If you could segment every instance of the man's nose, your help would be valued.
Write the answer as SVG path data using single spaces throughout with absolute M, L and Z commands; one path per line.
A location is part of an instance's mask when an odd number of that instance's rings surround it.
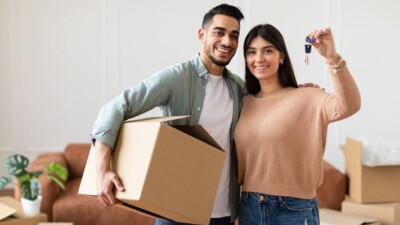
M 232 39 L 229 35 L 225 35 L 222 40 L 222 43 L 227 46 L 232 47 Z

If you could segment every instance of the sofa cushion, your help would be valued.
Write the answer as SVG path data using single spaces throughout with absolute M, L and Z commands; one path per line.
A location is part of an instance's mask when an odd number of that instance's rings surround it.
M 154 219 L 119 208 L 120 207 L 110 206 L 106 207 L 100 204 L 97 198 L 79 195 L 77 194 L 81 179 L 75 179 L 68 182 L 66 192 L 61 194 L 60 198 L 55 203 L 53 207 L 53 221 L 58 222 L 72 222 L 76 225 L 86 225 L 90 224 L 103 225 L 115 224 L 134 225 L 154 225 Z
M 90 143 L 73 143 L 67 145 L 64 151 L 65 153 L 65 157 L 68 163 L 69 171 L 69 175 L 70 179 L 79 178 L 83 176 L 83 172 L 85 167 L 91 145 Z

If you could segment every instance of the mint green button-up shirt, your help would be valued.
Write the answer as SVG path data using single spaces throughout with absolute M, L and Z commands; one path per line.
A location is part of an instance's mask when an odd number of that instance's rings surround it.
M 170 121 L 168 122 L 173 125 L 193 125 L 198 123 L 203 106 L 205 95 L 205 87 L 207 83 L 208 71 L 197 53 L 191 60 L 164 68 L 139 84 L 127 89 L 118 96 L 102 107 L 95 122 L 93 130 L 91 134 L 92 139 L 98 140 L 114 148 L 120 127 L 123 121 L 134 117 L 146 112 L 158 106 L 162 116 L 192 115 L 186 119 Z M 239 198 L 239 187 L 237 184 L 237 159 L 233 141 L 233 133 L 239 117 L 241 101 L 246 92 L 244 82 L 241 78 L 233 74 L 226 67 L 223 72 L 223 76 L 228 86 L 233 103 L 233 109 L 232 121 L 230 130 L 231 150 L 231 172 L 230 199 L 232 211 L 232 219 L 236 217 Z

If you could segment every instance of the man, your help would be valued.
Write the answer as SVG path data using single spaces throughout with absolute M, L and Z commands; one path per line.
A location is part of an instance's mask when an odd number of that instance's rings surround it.
M 225 67 L 236 53 L 240 31 L 240 22 L 244 17 L 239 8 L 226 4 L 221 4 L 212 9 L 204 15 L 202 26 L 197 33 L 201 44 L 200 54 L 196 54 L 194 58 L 179 64 L 165 68 L 139 84 L 128 89 L 104 106 L 100 112 L 94 126 L 92 137 L 95 148 L 97 171 L 97 192 L 99 201 L 106 206 L 118 203 L 113 193 L 114 188 L 124 192 L 123 185 L 116 174 L 110 167 L 110 157 L 117 138 L 118 132 L 123 121 L 141 114 L 158 106 L 163 116 L 192 115 L 187 119 L 169 122 L 176 125 L 183 124 L 201 124 L 226 152 L 226 157 L 211 218 L 209 224 L 231 225 L 236 217 L 239 200 L 239 187 L 237 183 L 237 162 L 235 150 L 233 144 L 233 131 L 239 117 L 241 97 L 245 94 L 244 82 L 241 78 L 233 74 Z M 156 225 L 169 224 L 182 224 L 171 221 L 156 220 Z

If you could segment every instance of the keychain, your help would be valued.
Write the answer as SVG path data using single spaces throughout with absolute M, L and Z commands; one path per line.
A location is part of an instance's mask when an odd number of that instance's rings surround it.
M 307 66 L 309 63 L 309 54 L 311 53 L 312 45 L 309 43 L 314 43 L 316 42 L 316 38 L 314 37 L 315 38 L 310 38 L 307 36 L 305 40 L 308 43 L 306 44 L 305 45 L 305 54 L 304 61 L 306 64 Z M 322 30 L 319 35 L 323 35 L 327 34 L 326 32 Z
M 312 45 L 310 44 L 305 44 L 305 54 L 304 61 L 306 64 L 307 66 L 309 63 L 309 54 L 311 53 Z M 311 38 L 307 37 L 306 36 L 306 41 L 307 43 L 311 43 L 316 41 L 316 38 L 309 39 Z
M 310 44 L 305 44 L 305 56 L 304 61 L 306 64 L 307 66 L 309 62 L 309 54 L 311 53 L 312 45 Z

